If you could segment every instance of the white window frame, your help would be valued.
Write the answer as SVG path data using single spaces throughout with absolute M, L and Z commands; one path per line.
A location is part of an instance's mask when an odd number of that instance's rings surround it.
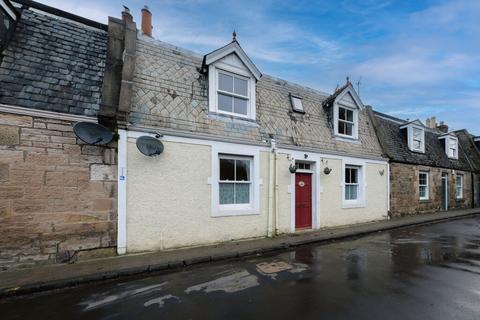
M 255 84 L 256 82 L 254 77 L 248 71 L 219 61 L 209 66 L 209 112 L 246 119 L 256 120 Z M 245 98 L 245 97 L 234 93 L 219 91 L 219 73 L 222 73 L 247 80 L 247 115 L 231 112 L 223 111 L 218 108 L 218 93 L 222 93 L 231 96 Z
M 456 177 L 456 183 L 455 187 L 456 193 L 456 199 L 463 199 L 464 197 L 464 175 L 462 174 L 457 174 Z M 460 186 L 458 184 L 459 180 L 460 182 Z M 459 189 L 460 187 L 460 192 L 459 193 Z
M 447 157 L 451 159 L 458 159 L 459 147 L 458 139 L 457 137 L 450 134 L 447 135 L 445 135 L 438 138 L 441 140 L 443 140 L 445 153 L 446 153 Z M 450 142 L 455 142 L 455 145 L 456 147 L 453 154 L 450 153 L 451 148 L 450 147 Z
M 446 140 L 447 144 L 446 146 L 447 150 L 447 154 L 449 158 L 458 159 L 458 139 L 455 137 L 450 137 Z M 450 146 L 451 142 L 454 142 L 455 144 L 455 148 L 453 149 Z M 449 152 L 452 150 L 453 150 L 453 153 Z
M 303 99 L 300 97 L 296 95 L 290 94 L 290 99 L 293 111 L 301 113 L 305 113 L 303 102 Z M 297 108 L 295 102 L 295 100 L 298 100 L 301 106 L 301 108 Z
M 358 140 L 358 109 L 345 106 L 341 104 L 337 103 L 335 103 L 334 108 L 334 131 L 335 135 L 341 138 L 343 138 L 353 140 Z M 339 124 L 338 126 L 339 121 L 350 123 L 353 125 L 352 131 L 352 135 L 343 134 L 339 133 Z M 352 122 L 345 120 L 340 120 L 339 117 L 339 108 L 342 108 L 353 112 L 353 122 Z
M 342 180 L 341 184 L 342 194 L 342 208 L 357 208 L 366 206 L 365 199 L 366 189 L 365 162 L 352 159 L 353 160 L 343 161 L 342 170 L 342 176 L 341 174 Z M 346 182 L 345 170 L 350 167 L 358 169 L 358 195 L 356 200 L 346 200 Z
M 422 200 L 429 200 L 429 172 L 425 171 L 420 171 L 418 175 L 419 189 L 418 187 L 419 193 L 419 199 Z M 424 175 L 422 174 L 426 175 L 426 184 L 420 184 L 420 175 Z M 421 196 L 420 191 L 420 187 L 426 187 L 426 195 L 423 197 Z
M 425 130 L 422 126 L 411 123 L 406 126 L 407 130 L 407 136 L 408 142 L 407 140 L 409 150 L 413 152 L 424 153 L 425 153 Z M 421 138 L 421 144 L 420 148 L 415 148 L 414 145 L 414 129 L 421 130 L 422 133 Z M 402 130 L 406 127 L 401 127 Z
M 240 204 L 219 204 L 219 208 L 222 210 L 227 210 L 248 209 L 251 207 L 252 201 L 252 195 L 253 187 L 252 176 L 253 158 L 250 156 L 243 156 L 224 154 L 218 154 L 218 162 L 222 159 L 237 160 L 247 160 L 250 162 L 249 167 L 249 173 L 250 181 L 240 181 L 232 180 L 234 181 L 224 180 L 218 180 L 219 186 L 221 183 L 240 184 L 249 184 L 249 202 Z M 220 193 L 219 191 L 218 195 L 220 198 Z M 220 165 L 219 168 L 220 171 Z
M 219 143 L 212 146 L 212 174 L 209 182 L 211 185 L 211 189 L 212 217 L 219 217 L 245 215 L 256 215 L 260 214 L 260 186 L 261 182 L 260 175 L 260 154 L 258 148 L 241 145 L 235 145 Z M 250 193 L 250 204 L 236 204 L 220 205 L 219 201 L 220 165 L 220 157 L 232 158 L 236 157 L 240 159 L 251 158 L 250 175 L 251 186 Z

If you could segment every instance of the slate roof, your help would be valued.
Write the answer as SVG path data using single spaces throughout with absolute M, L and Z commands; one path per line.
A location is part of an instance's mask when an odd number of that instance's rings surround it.
M 475 144 L 473 140 L 473 136 L 466 130 L 465 129 L 461 130 L 458 130 L 453 133 L 458 137 L 459 141 L 460 147 L 467 155 L 473 168 L 478 172 L 480 172 L 480 151 Z
M 420 165 L 468 171 L 472 170 L 465 153 L 460 147 L 459 150 L 459 159 L 450 159 L 446 154 L 442 142 L 437 138 L 443 134 L 437 130 L 425 128 L 425 153 L 414 152 L 409 150 L 406 132 L 399 127 L 409 122 L 407 121 L 377 112 L 374 112 L 374 123 L 378 137 L 381 141 L 382 147 L 385 153 L 393 162 L 397 162 Z
M 322 102 L 329 97 L 329 94 L 264 74 L 256 84 L 256 121 L 246 120 L 210 113 L 208 106 L 208 78 L 200 72 L 203 60 L 202 56 L 157 40 L 138 35 L 132 104 L 129 119 L 131 126 L 161 129 L 164 133 L 175 132 L 194 134 L 199 137 L 220 139 L 244 143 L 264 144 L 272 134 L 275 138 L 278 146 L 293 147 L 301 149 L 346 155 L 382 159 L 382 151 L 369 118 L 364 110 L 359 111 L 359 140 L 354 142 L 334 138 L 333 124 L 329 120 L 327 108 L 322 108 Z M 305 113 L 293 112 L 289 94 L 301 97 Z
M 3 53 L 4 57 L 0 61 L 0 103 L 30 108 L 85 115 L 95 115 L 99 109 L 101 89 L 105 65 L 107 38 L 107 33 L 103 30 L 84 25 L 83 24 L 29 9 L 23 9 L 21 16 L 13 37 L 9 45 Z

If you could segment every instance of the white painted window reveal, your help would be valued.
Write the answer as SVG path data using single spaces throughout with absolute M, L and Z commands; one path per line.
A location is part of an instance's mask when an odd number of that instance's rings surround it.
M 461 174 L 457 174 L 456 179 L 456 198 L 459 199 L 463 199 L 464 189 L 464 176 Z
M 419 199 L 422 200 L 428 200 L 429 198 L 429 173 L 427 172 L 420 172 L 419 175 Z

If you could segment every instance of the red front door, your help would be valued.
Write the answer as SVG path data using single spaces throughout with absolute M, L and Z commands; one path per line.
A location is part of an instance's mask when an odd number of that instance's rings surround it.
M 295 180 L 295 225 L 296 229 L 312 228 L 312 197 L 311 174 L 307 173 L 296 173 Z

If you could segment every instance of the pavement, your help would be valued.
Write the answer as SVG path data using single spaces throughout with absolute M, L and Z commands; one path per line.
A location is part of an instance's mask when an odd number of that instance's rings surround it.
M 480 213 L 480 209 L 461 210 L 405 217 L 382 221 L 337 228 L 325 229 L 289 235 L 284 235 L 273 238 L 267 238 L 223 243 L 216 245 L 166 251 L 137 254 L 131 254 L 107 258 L 82 261 L 72 264 L 64 264 L 41 266 L 33 268 L 0 272 L 0 297 L 15 296 L 49 290 L 71 287 L 83 284 L 160 272 L 166 272 L 193 265 L 242 257 L 263 254 L 275 251 L 286 251 L 302 245 L 325 242 L 360 236 L 377 232 L 410 226 L 434 223 L 473 216 Z

